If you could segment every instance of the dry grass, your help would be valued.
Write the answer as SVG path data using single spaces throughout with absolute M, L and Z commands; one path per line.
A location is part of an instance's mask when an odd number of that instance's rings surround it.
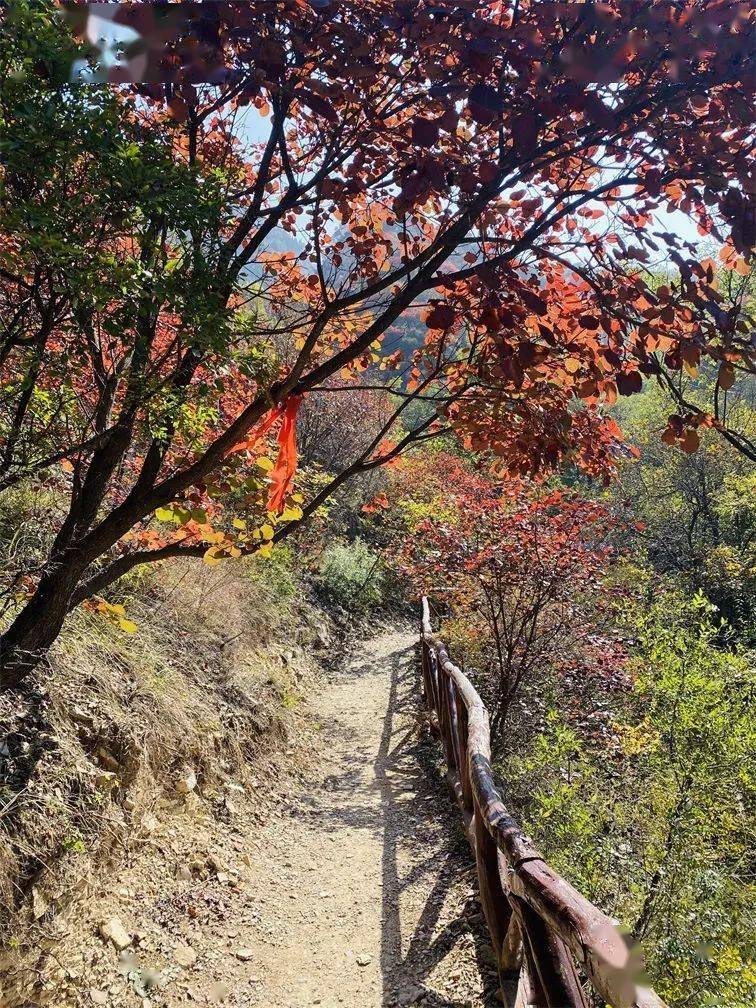
M 197 777 L 197 789 L 188 799 L 222 816 L 228 785 L 243 785 L 249 773 L 275 773 L 275 751 L 284 746 L 295 719 L 303 680 L 312 674 L 302 651 L 318 636 L 313 627 L 323 620 L 305 602 L 285 557 L 267 568 L 241 562 L 212 569 L 196 562 L 167 565 L 126 586 L 120 599 L 138 630 L 130 635 L 101 613 L 79 610 L 71 618 L 51 657 L 37 701 L 0 700 L 0 725 L 27 737 L 29 778 L 22 790 L 10 786 L 0 793 L 0 937 L 8 953 L 0 959 L 0 971 L 12 969 L 24 960 L 24 951 L 54 939 L 55 919 L 48 907 L 65 905 L 82 894 L 136 843 L 149 842 L 152 815 L 166 816 L 174 805 L 185 810 L 187 799 L 176 791 L 177 780 L 189 770 Z

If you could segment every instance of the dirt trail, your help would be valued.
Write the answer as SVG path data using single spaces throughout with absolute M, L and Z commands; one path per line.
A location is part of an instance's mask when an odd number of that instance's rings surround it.
M 470 885 L 470 855 L 450 814 L 448 795 L 418 750 L 413 635 L 388 632 L 374 640 L 322 695 L 318 704 L 326 747 L 323 763 L 285 830 L 274 839 L 266 882 L 282 910 L 275 936 L 259 949 L 252 963 L 261 982 L 259 1004 L 274 1006 L 378 1006 L 395 1004 L 482 1005 L 472 922 L 459 910 L 465 907 L 476 918 Z
M 161 823 L 144 852 L 88 906 L 58 954 L 74 997 L 58 1004 L 157 1007 L 220 1002 L 264 1008 L 379 1008 L 416 1004 L 438 1008 L 478 1008 L 499 1003 L 477 902 L 471 856 L 438 767 L 438 746 L 419 732 L 414 635 L 390 630 L 377 636 L 323 688 L 310 715 L 318 722 L 308 772 L 275 813 L 256 823 L 244 805 L 223 824 L 197 811 L 195 821 Z M 96 936 L 97 922 L 116 915 L 135 940 L 119 959 L 114 949 Z M 74 931 L 89 937 L 76 947 Z

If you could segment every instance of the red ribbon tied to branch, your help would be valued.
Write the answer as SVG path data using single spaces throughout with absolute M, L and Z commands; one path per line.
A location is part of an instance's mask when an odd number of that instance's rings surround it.
M 277 437 L 278 453 L 275 463 L 270 475 L 271 481 L 267 504 L 267 510 L 279 513 L 283 508 L 285 497 L 296 470 L 298 458 L 296 442 L 296 417 L 302 396 L 291 396 L 285 405 L 276 405 L 268 412 L 258 425 L 251 429 L 244 441 L 235 445 L 233 450 L 252 450 L 264 438 L 279 419 L 283 418 Z
M 301 402 L 301 396 L 292 396 L 287 402 L 283 410 L 283 419 L 278 434 L 278 443 L 279 449 L 277 458 L 271 474 L 271 483 L 267 505 L 269 511 L 280 512 L 283 508 L 286 495 L 296 470 L 298 458 L 296 439 L 296 418 L 298 409 Z

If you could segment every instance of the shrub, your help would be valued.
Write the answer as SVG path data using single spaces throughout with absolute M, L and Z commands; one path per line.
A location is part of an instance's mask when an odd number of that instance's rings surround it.
M 384 572 L 380 564 L 380 558 L 359 538 L 351 542 L 338 541 L 327 547 L 321 558 L 318 581 L 325 595 L 340 606 L 361 612 L 366 612 L 381 605 L 384 599 Z
M 748 852 L 751 844 L 756 730 L 752 702 L 754 679 L 746 653 L 715 646 L 718 630 L 713 608 L 700 594 L 692 599 L 666 591 L 649 607 L 628 604 L 625 626 L 635 641 L 629 667 L 633 683 L 624 703 L 616 702 L 606 731 L 591 738 L 568 722 L 564 712 L 551 711 L 544 731 L 521 757 L 507 764 L 509 792 L 549 860 L 591 899 L 627 924 L 646 947 L 648 969 L 656 990 L 672 1008 L 723 1005 L 746 1008 L 753 982 L 753 874 Z

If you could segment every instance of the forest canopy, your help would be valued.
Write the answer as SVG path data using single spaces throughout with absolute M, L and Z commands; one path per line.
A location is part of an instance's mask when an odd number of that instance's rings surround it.
M 645 376 L 677 378 L 705 364 L 716 369 L 714 405 L 700 406 L 681 396 L 663 439 L 692 452 L 710 426 L 751 457 L 753 442 L 729 426 L 725 393 L 753 363 L 740 307 L 719 290 L 720 268 L 743 275 L 754 236 L 750 98 L 754 54 L 747 7 L 738 3 L 480 4 L 288 3 L 178 5 L 167 22 L 149 5 L 121 5 L 116 18 L 140 39 L 110 71 L 89 39 L 87 5 L 69 5 L 66 20 L 53 3 L 4 7 L 0 105 L 3 338 L 2 486 L 40 480 L 56 490 L 51 539 L 13 582 L 15 614 L 1 640 L 5 682 L 18 683 L 59 634 L 67 613 L 139 564 L 177 556 L 204 556 L 208 562 L 270 548 L 314 510 L 292 496 L 296 419 L 302 400 L 329 387 L 337 393 L 402 365 L 400 401 L 312 506 L 353 475 L 380 467 L 413 445 L 453 429 L 468 448 L 493 452 L 501 472 L 542 473 L 569 460 L 596 476 L 614 470 L 620 433 L 605 407 L 641 388 Z M 424 338 L 403 363 L 391 349 L 390 333 L 409 308 L 422 314 Z M 724 250 L 714 262 L 670 224 L 670 213 L 684 213 Z M 660 261 L 673 270 L 670 282 L 658 284 L 654 270 Z

